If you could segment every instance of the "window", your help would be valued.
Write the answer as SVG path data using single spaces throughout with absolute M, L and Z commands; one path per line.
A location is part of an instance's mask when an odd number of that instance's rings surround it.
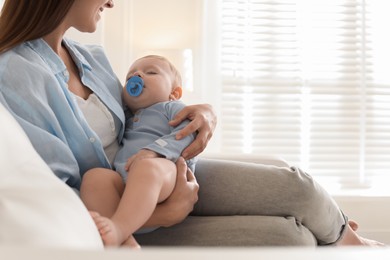
M 390 23 L 390 17 L 387 13 L 389 1 L 336 0 L 220 0 L 217 9 L 220 13 L 218 22 L 219 33 L 214 33 L 219 43 L 216 51 L 219 63 L 218 75 L 221 85 L 218 108 L 221 114 L 219 119 L 220 133 L 219 151 L 228 154 L 243 154 L 247 155 L 268 154 L 281 156 L 291 163 L 301 166 L 315 176 L 334 181 L 344 187 L 364 188 L 378 185 L 374 181 L 390 176 L 390 56 L 386 25 Z

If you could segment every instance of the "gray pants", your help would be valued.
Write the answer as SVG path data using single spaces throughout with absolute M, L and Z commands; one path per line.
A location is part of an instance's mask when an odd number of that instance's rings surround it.
M 199 200 L 190 216 L 181 223 L 169 228 L 160 228 L 150 233 L 134 236 L 141 245 L 163 245 L 202 246 L 249 246 L 306 245 L 310 246 L 332 244 L 340 238 L 347 221 L 330 195 L 307 174 L 298 168 L 290 167 L 281 167 L 257 164 L 226 161 L 200 159 L 196 166 L 196 177 L 200 186 L 199 195 Z

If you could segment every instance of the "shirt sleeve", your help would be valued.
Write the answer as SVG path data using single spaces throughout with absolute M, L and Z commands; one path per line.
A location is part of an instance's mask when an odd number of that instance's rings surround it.
M 77 161 L 72 152 L 66 144 L 66 143 L 49 131 L 34 124 L 21 115 L 29 116 L 29 112 L 26 110 L 19 109 L 15 111 L 10 103 L 14 103 L 13 100 L 6 100 L 0 92 L 0 102 L 13 116 L 27 135 L 34 148 L 41 157 L 54 173 L 59 178 L 71 187 L 77 190 L 80 186 L 81 181 L 80 170 Z M 26 103 L 19 108 L 27 108 Z M 30 119 L 34 119 L 33 118 L 30 114 Z
M 192 134 L 183 138 L 184 139 L 176 140 L 176 134 L 186 126 L 189 124 L 190 120 L 185 120 L 175 127 L 171 127 L 171 132 L 168 134 L 163 136 L 153 142 L 153 143 L 143 148 L 151 150 L 174 162 L 180 157 L 182 152 L 195 138 L 195 134 Z M 185 107 L 184 103 L 177 101 L 173 101 L 165 104 L 165 110 L 169 121 L 173 119 L 175 115 Z

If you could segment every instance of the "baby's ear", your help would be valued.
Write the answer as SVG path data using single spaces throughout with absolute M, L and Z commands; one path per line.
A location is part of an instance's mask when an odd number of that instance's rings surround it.
M 175 87 L 172 91 L 169 97 L 171 101 L 172 100 L 179 100 L 181 98 L 182 94 L 182 87 L 178 86 L 180 87 Z

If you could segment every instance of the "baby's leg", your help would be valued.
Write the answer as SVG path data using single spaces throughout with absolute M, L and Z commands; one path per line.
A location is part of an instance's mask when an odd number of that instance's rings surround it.
M 124 189 L 124 183 L 120 175 L 116 172 L 108 169 L 102 168 L 96 168 L 88 171 L 84 174 L 80 191 L 80 196 L 82 200 L 88 209 L 88 210 L 93 211 L 99 212 L 102 216 L 111 217 L 115 212 L 117 208 Z
M 104 231 L 102 237 L 105 245 L 114 245 L 118 246 L 125 242 L 131 235 L 143 225 L 153 212 L 157 204 L 167 198 L 171 193 L 174 187 L 176 179 L 176 167 L 174 163 L 168 160 L 161 158 L 149 158 L 136 161 L 131 166 L 128 176 L 125 189 L 116 211 L 111 219 L 112 223 L 105 222 Z
M 130 235 L 130 236 L 122 245 L 122 246 L 127 247 L 134 249 L 138 249 L 137 250 L 141 249 L 141 247 L 138 243 L 133 236 L 134 235 Z
M 99 213 L 95 212 L 90 212 L 91 215 L 93 219 L 104 242 L 107 243 L 104 241 L 110 241 L 118 239 L 114 236 L 121 230 L 117 231 L 116 229 L 115 231 L 116 227 L 112 221 L 108 218 L 101 216 Z M 135 249 L 140 249 L 141 247 L 132 235 L 130 235 L 125 241 L 122 245 L 123 246 L 129 247 Z

